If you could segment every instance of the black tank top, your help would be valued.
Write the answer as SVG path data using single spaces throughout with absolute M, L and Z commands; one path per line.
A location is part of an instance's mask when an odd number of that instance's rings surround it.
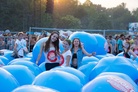
M 128 52 L 125 52 L 123 53 L 124 57 L 129 58 L 130 58 L 130 54 L 129 56 Z

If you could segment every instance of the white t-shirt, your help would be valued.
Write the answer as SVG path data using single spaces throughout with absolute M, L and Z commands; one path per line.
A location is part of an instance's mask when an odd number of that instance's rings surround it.
M 15 44 L 17 44 L 17 47 L 18 55 L 23 56 L 24 56 L 24 51 L 23 50 L 24 46 L 24 42 L 25 41 L 21 40 L 16 39 Z
M 62 55 L 64 59 L 63 60 L 64 64 L 63 62 L 62 66 L 66 66 L 66 58 L 67 56 L 71 56 L 72 58 L 72 54 L 70 50 L 69 50 L 64 53 Z M 71 57 L 70 60 L 69 65 L 71 61 Z
M 55 63 L 59 62 L 59 60 L 58 56 L 55 55 L 55 48 L 54 47 L 50 47 L 49 51 L 48 52 L 44 52 L 45 58 L 45 62 L 48 63 Z

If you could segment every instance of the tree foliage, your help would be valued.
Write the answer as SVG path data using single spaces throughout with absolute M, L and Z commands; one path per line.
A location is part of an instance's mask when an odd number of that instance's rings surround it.
M 3 30 L 9 29 L 15 31 L 28 31 L 29 27 L 45 27 L 50 28 L 48 27 L 61 28 L 69 28 L 96 29 L 105 29 L 103 30 L 110 29 L 126 29 L 126 28 L 130 22 L 138 22 L 138 9 L 131 11 L 128 10 L 125 3 L 121 3 L 121 4 L 113 8 L 108 8 L 108 9 L 99 5 L 94 4 L 89 0 L 85 0 L 87 1 L 82 4 L 78 1 L 80 0 L 54 0 L 54 10 L 52 14 L 47 14 L 45 13 L 46 9 L 46 0 L 1 0 L 0 7 L 0 29 Z

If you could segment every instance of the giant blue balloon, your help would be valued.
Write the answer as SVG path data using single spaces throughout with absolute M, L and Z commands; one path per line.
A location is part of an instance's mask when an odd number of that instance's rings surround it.
M 44 37 L 46 38 L 43 38 L 38 41 L 37 42 L 34 47 L 33 49 L 32 56 L 33 54 L 32 60 L 35 64 L 37 58 L 40 51 L 40 48 L 42 43 L 47 41 L 48 37 Z M 39 61 L 39 65 L 40 64 L 45 61 L 44 51 Z
M 19 83 L 18 82 L 9 72 L 2 68 L 0 68 L 0 92 L 10 92 L 14 89 L 18 87 L 19 87 Z
M 66 72 L 60 71 L 47 71 L 43 72 L 37 76 L 32 84 L 35 85 L 42 86 L 50 88 L 57 90 L 61 92 L 80 92 L 82 87 L 82 85 L 79 78 L 72 74 Z
M 12 60 L 7 64 L 9 65 L 14 62 L 24 61 L 28 61 L 31 62 L 30 58 L 17 58 Z
M 105 57 L 114 57 L 114 55 L 112 54 L 108 54 L 108 53 L 104 55 L 96 55 L 95 57 L 99 59 L 100 60 Z
M 12 92 L 60 92 L 53 89 L 40 86 L 32 85 L 23 85 L 25 86 L 21 86 L 13 90 Z
M 16 61 L 18 62 L 13 62 L 9 64 L 12 65 L 22 65 L 28 67 L 29 71 L 30 69 L 32 73 L 36 76 L 42 72 L 42 70 L 35 64 L 29 61 Z
M 71 67 L 66 67 L 62 66 L 64 67 L 57 67 L 50 70 L 53 71 L 58 70 L 70 73 L 78 77 L 83 85 L 86 84 L 87 80 L 85 75 L 80 71 Z
M 137 71 L 136 67 L 133 67 L 135 66 L 126 59 L 127 58 L 121 57 L 106 57 L 102 59 L 98 62 L 98 63 L 93 69 L 91 72 L 90 76 L 90 80 L 91 80 L 101 73 L 104 72 L 116 72 L 123 73 L 127 75 L 134 80 L 134 81 L 138 79 L 138 76 L 135 75 L 138 75 L 138 71 Z
M 90 62 L 98 62 L 99 60 L 99 59 L 93 56 L 89 57 L 88 56 L 84 56 L 82 60 L 82 65 L 87 64 Z
M 43 38 L 38 41 L 37 42 L 34 47 L 33 49 L 32 56 L 33 54 L 32 58 L 32 62 L 34 62 L 35 63 L 37 58 L 40 51 L 40 48 L 42 43 L 47 41 L 48 37 L 44 37 L 46 38 Z M 44 52 L 43 52 L 38 64 L 39 66 L 43 61 L 44 63 L 45 59 Z M 60 41 L 59 40 L 60 43 L 59 44 L 60 50 L 63 50 L 62 42 Z
M 105 55 L 107 53 L 104 48 L 104 43 L 105 45 L 106 40 L 102 35 L 98 34 L 92 34 L 92 37 L 93 35 L 96 39 L 98 43 L 97 47 L 96 48 L 96 54 L 99 55 Z
M 2 49 L 4 50 L 0 50 L 4 52 L 4 57 L 5 57 L 10 61 L 14 59 L 11 55 L 13 52 L 13 51 L 5 49 Z
M 79 38 L 80 40 L 84 45 L 85 50 L 90 53 L 95 52 L 97 52 L 94 50 L 96 50 L 98 42 L 97 41 L 95 37 L 95 36 L 90 35 L 89 33 L 83 32 L 74 32 L 74 33 L 70 35 L 69 39 L 70 39 L 72 42 L 74 38 Z
M 4 56 L 0 56 L 0 58 L 5 65 L 7 65 L 9 63 L 9 59 Z
M 27 58 L 32 58 L 33 57 L 32 52 L 29 53 L 24 56 Z
M 138 92 L 138 88 L 136 84 L 135 84 L 131 78 L 126 75 L 122 73 L 117 73 L 115 74 L 111 73 L 113 74 L 108 73 L 110 74 L 105 73 L 107 74 L 100 75 L 96 77 L 96 78 L 92 80 L 82 88 L 82 92 Z
M 39 65 L 39 66 L 42 71 L 46 71 L 45 62 L 44 62 Z
M 99 62 L 90 62 L 86 64 L 81 66 L 81 67 L 78 68 L 78 70 L 82 72 L 82 73 L 86 75 L 86 79 L 88 83 L 89 79 L 89 77 L 92 70 L 98 63 Z
M 33 74 L 26 66 L 20 65 L 9 65 L 7 66 L 3 66 L 3 68 L 12 74 L 16 79 L 19 83 L 21 85 L 31 84 L 33 81 L 35 77 L 35 75 L 33 75 Z
M 4 66 L 5 65 L 1 59 L 0 60 L 0 67 Z

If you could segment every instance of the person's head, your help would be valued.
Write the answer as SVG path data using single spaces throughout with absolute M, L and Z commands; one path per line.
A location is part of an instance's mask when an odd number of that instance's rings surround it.
M 59 33 L 55 31 L 53 31 L 46 42 L 45 51 L 46 51 L 50 48 L 50 44 L 51 42 L 54 46 L 57 52 L 59 52 Z
M 50 35 L 48 40 L 53 43 L 59 42 L 59 33 L 55 31 L 50 34 L 52 35 Z
M 124 49 L 125 47 L 128 51 L 130 48 L 130 42 L 128 41 L 126 41 L 124 45 Z
M 66 39 L 66 36 L 62 34 L 61 36 L 60 34 L 60 40 L 63 41 Z
M 72 46 L 71 50 L 73 50 L 74 47 L 78 47 L 81 48 L 81 43 L 79 38 L 74 38 L 72 42 Z
M 74 38 L 72 44 L 73 47 L 77 47 L 75 46 L 81 47 L 81 43 L 79 38 Z
M 71 42 L 69 39 L 67 39 L 63 41 L 63 46 L 65 50 L 70 48 Z
M 121 34 L 120 37 L 122 39 L 124 39 L 124 34 Z
M 23 32 L 19 32 L 18 35 L 18 39 L 20 40 L 24 37 L 24 33 Z

